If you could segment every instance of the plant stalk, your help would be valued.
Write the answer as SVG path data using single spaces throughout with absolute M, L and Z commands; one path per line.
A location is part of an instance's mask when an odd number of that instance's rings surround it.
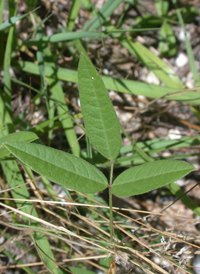
M 109 200 L 110 216 L 110 242 L 113 243 L 113 231 L 114 233 L 113 226 L 113 218 L 112 203 L 112 187 L 113 175 L 114 161 L 111 161 L 110 177 L 109 192 Z

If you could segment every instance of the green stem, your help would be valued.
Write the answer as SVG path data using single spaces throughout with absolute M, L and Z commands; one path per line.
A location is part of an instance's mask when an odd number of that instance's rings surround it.
M 112 187 L 113 175 L 114 161 L 111 161 L 110 179 L 109 192 L 109 200 L 110 216 L 110 242 L 113 243 L 113 218 L 112 203 Z

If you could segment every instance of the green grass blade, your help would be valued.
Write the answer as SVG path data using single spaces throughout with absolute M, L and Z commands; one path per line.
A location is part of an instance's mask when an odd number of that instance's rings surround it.
M 69 114 L 69 110 L 64 96 L 62 87 L 61 86 L 59 81 L 54 79 L 48 78 L 49 86 L 50 86 L 50 90 L 51 96 L 50 94 L 50 99 L 54 99 L 58 104 L 56 107 L 60 116 L 62 117 L 61 120 L 62 126 L 65 132 L 65 135 L 73 154 L 76 156 L 80 156 L 80 146 L 78 141 L 77 143 L 77 136 L 74 129 L 74 126 L 72 122 L 71 117 Z
M 121 139 L 119 122 L 115 111 L 110 100 L 108 93 L 102 80 L 100 76 L 88 58 L 82 52 L 80 59 L 78 70 L 78 78 L 79 92 L 81 107 L 82 112 L 87 135 L 88 135 L 90 140 L 93 145 L 104 157 L 108 159 L 113 160 L 117 157 L 121 148 L 122 141 Z
M 168 186 L 167 186 L 169 190 L 170 190 L 172 194 L 176 196 L 177 198 L 181 198 L 181 201 L 189 208 L 198 216 L 200 216 L 200 208 L 197 203 L 192 200 L 191 198 L 186 195 L 185 194 L 183 190 L 177 185 L 174 183 L 173 183 Z
M 11 57 L 12 43 L 14 30 L 14 26 L 13 25 L 10 29 L 7 41 L 5 53 L 4 62 L 4 94 L 5 92 L 4 98 L 5 104 L 8 111 L 10 115 L 11 116 L 12 116 L 11 103 L 11 87 L 10 70 Z
M 144 150 L 144 152 L 149 154 L 150 155 L 169 149 L 180 148 L 185 148 L 193 146 L 197 146 L 200 145 L 200 137 L 198 136 L 194 136 L 196 137 L 184 137 L 179 139 L 171 140 L 163 140 L 159 138 L 142 142 L 138 142 L 137 145 L 140 148 Z M 120 154 L 123 154 L 132 152 L 133 150 L 134 145 L 131 145 L 127 146 L 123 146 L 120 151 Z
M 103 34 L 99 31 L 83 31 L 79 32 L 68 32 L 55 34 L 49 37 L 48 35 L 46 38 L 46 36 L 42 38 L 42 40 L 37 39 L 23 43 L 27 46 L 37 45 L 39 45 L 42 43 L 54 43 L 63 42 L 71 40 L 84 38 L 95 37 L 101 37 L 102 35 Z M 106 36 L 104 33 L 103 36 Z
M 88 23 L 87 22 L 83 28 L 83 30 L 87 30 L 92 31 L 96 29 L 102 25 L 103 23 L 114 11 L 123 1 L 124 0 L 118 0 L 112 1 L 114 0 L 108 0 L 98 12 L 90 19 Z
M 3 31 L 0 30 L 0 50 L 1 48 L 0 53 L 0 67 L 4 66 L 3 65 L 4 53 L 4 35 Z M 0 26 L 1 28 L 1 24 L 3 23 L 3 13 L 5 4 L 5 0 L 1 0 L 0 3 Z
M 14 132 L 14 127 L 12 123 L 10 123 L 11 119 L 10 115 L 5 105 L 4 97 L 3 99 L 1 88 L 0 90 L 0 137 L 3 136 L 4 136 L 10 132 Z
M 185 35 L 186 49 L 189 60 L 190 68 L 191 72 L 192 72 L 195 84 L 195 86 L 199 86 L 200 84 L 200 78 L 196 64 L 191 45 L 188 37 L 187 34 L 185 26 L 180 10 L 177 5 L 177 1 L 176 0 L 172 0 L 172 1 L 176 8 L 177 17 L 178 17 L 180 24 L 183 30 Z
M 54 127 L 54 113 L 55 115 L 54 106 L 54 101 L 52 100 L 51 99 L 48 103 L 48 114 L 50 123 L 49 124 L 48 139 L 48 145 L 50 146 L 53 133 Z
M 0 22 L 0 31 L 6 30 L 5 29 L 13 26 L 13 24 L 14 26 L 16 22 L 26 17 L 30 14 L 30 12 L 23 15 L 17 16 L 15 16 L 11 17 L 4 22 L 2 24 L 2 19 Z M 0 2 L 0 10 L 3 11 L 3 7 L 5 2 L 5 0 L 4 0 Z M 38 8 L 34 10 L 31 12 L 35 12 Z M 0 13 L 0 18 L 2 18 L 1 14 Z
M 5 22 L 1 23 L 0 27 L 0 31 L 6 30 L 5 29 L 10 27 L 14 25 L 17 21 L 22 19 L 26 17 L 28 14 L 24 14 L 26 15 L 16 16 L 12 17 L 6 20 Z M 2 2 L 3 4 L 3 1 Z
M 131 54 L 137 58 L 151 71 L 158 77 L 160 81 L 164 83 L 167 86 L 173 88 L 179 88 L 179 89 L 183 88 L 183 84 L 179 78 L 171 68 L 163 61 L 144 46 L 138 42 L 134 42 L 132 38 L 130 36 L 126 37 L 119 37 L 118 38 L 120 42 Z
M 193 104 L 200 104 L 200 98 L 199 94 L 200 90 L 195 91 L 185 92 L 184 90 L 172 88 L 161 86 L 157 86 L 152 84 L 148 84 L 131 80 L 120 79 L 118 78 L 113 78 L 109 76 L 102 76 L 105 86 L 109 90 L 113 90 L 119 92 L 137 95 L 141 95 L 152 98 L 158 98 L 163 97 L 168 100 L 173 100 L 183 102 L 187 102 Z M 56 68 L 56 70 L 51 66 L 45 65 L 45 75 L 48 77 L 65 81 L 69 81 L 77 84 L 77 72 L 73 70 L 61 68 Z M 22 61 L 14 61 L 12 66 L 19 68 L 24 71 L 38 75 L 39 73 L 38 67 L 35 63 Z M 178 92 L 178 91 L 180 91 L 180 96 Z
M 76 156 L 80 156 L 80 146 L 78 141 L 77 143 L 77 136 L 75 132 L 71 117 L 69 114 L 69 110 L 67 105 L 66 102 L 61 84 L 60 84 L 59 80 L 50 78 L 48 78 L 48 83 L 50 90 L 50 101 L 52 98 L 55 103 L 58 113 L 62 118 L 61 117 L 61 122 L 65 132 L 66 137 L 68 141 L 69 145 L 72 149 L 72 153 Z M 53 63 L 53 58 L 50 50 L 47 46 L 44 50 L 44 56 L 49 60 L 48 65 L 51 65 L 55 70 L 57 69 L 54 62 Z
M 32 10 L 37 4 L 38 0 L 28 0 L 26 4 L 27 4 L 29 10 Z
M 45 77 L 45 69 L 43 52 L 44 48 L 42 45 L 42 43 L 43 42 L 39 43 L 37 53 L 37 58 L 40 74 L 41 81 L 42 85 L 42 93 L 44 94 L 49 118 L 52 122 L 51 121 L 50 127 L 53 127 L 53 120 L 52 120 L 54 116 L 54 102 L 52 101 L 49 102 L 47 95 L 47 83 Z M 37 30 L 36 39 L 38 39 L 42 41 L 43 35 L 42 31 L 42 27 L 40 24 Z M 53 133 L 53 129 L 50 129 L 48 132 L 48 143 L 50 146 L 51 137 Z M 37 19 L 36 19 L 37 21 L 39 20 Z
M 42 92 L 46 97 L 47 95 L 47 84 L 45 78 L 45 69 L 44 62 L 43 51 L 42 40 L 43 36 L 42 32 L 42 28 L 40 25 L 37 30 L 36 39 L 39 39 L 37 40 L 41 41 L 38 45 L 38 49 L 36 54 L 37 56 L 38 65 L 39 69 L 40 75 L 42 86 Z M 49 111 L 48 107 L 48 103 L 47 106 L 47 108 Z M 47 101 L 47 96 L 46 99 Z
M 78 15 L 81 2 L 81 0 L 72 0 L 72 1 L 69 12 L 68 17 L 67 26 L 70 31 L 72 31 L 75 23 L 75 19 L 76 19 Z
M 8 7 L 9 9 L 9 17 L 14 17 L 12 16 L 16 15 L 18 4 L 18 2 L 15 6 L 15 0 L 10 0 L 9 3 Z

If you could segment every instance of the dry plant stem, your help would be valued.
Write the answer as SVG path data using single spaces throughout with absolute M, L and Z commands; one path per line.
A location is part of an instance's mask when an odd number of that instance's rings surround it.
M 109 192 L 109 200 L 110 216 L 110 242 L 113 243 L 113 218 L 112 203 L 112 187 L 113 175 L 114 161 L 111 161 L 110 177 Z

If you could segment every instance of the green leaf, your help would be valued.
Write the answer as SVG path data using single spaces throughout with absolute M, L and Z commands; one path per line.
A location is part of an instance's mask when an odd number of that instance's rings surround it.
M 164 22 L 163 22 L 160 33 L 160 36 L 159 41 L 160 39 L 159 46 L 159 51 L 164 55 L 172 56 L 176 54 L 176 40 L 173 29 L 172 28 L 166 21 Z
M 156 8 L 157 12 L 160 16 L 166 16 L 168 12 L 169 5 L 169 1 L 167 0 L 156 0 L 155 3 Z
M 92 144 L 102 155 L 108 159 L 113 160 L 117 157 L 121 148 L 121 143 L 120 128 L 118 119 L 109 97 L 108 93 L 102 80 L 100 76 L 93 66 L 89 59 L 82 53 L 80 59 L 78 70 L 78 80 L 81 108 L 84 120 L 86 131 Z
M 4 157 L 9 154 L 10 154 L 9 150 L 6 149 L 3 145 L 5 142 L 10 143 L 8 142 L 18 141 L 31 142 L 37 139 L 38 139 L 38 137 L 35 133 L 31 132 L 18 132 L 7 135 L 1 138 L 0 139 L 0 158 Z
M 56 183 L 69 188 L 82 192 L 89 193 L 93 193 L 104 190 L 108 185 L 106 177 L 95 167 L 84 160 L 77 157 L 68 153 L 61 151 L 48 147 L 40 145 L 21 142 L 13 142 L 9 143 L 4 143 L 5 147 L 16 157 L 22 162 L 38 173 L 42 175 L 48 179 Z
M 22 19 L 29 15 L 31 13 L 26 13 L 26 14 L 18 16 L 14 16 L 8 19 L 3 23 L 0 25 L 0 31 L 1 31 L 9 27 L 10 27 L 16 23 L 17 21 Z M 36 11 L 38 8 L 32 11 L 32 12 Z
M 71 30 L 72 31 L 74 27 L 76 18 L 77 18 L 79 11 L 80 6 L 81 4 L 81 0 L 73 0 L 71 4 L 70 9 L 68 14 L 68 18 L 67 23 L 68 30 Z
M 37 39 L 29 41 L 24 43 L 26 46 L 39 45 L 42 43 L 54 43 L 63 42 L 71 40 L 84 38 L 95 37 L 103 37 L 106 35 L 99 31 L 79 31 L 75 32 L 72 32 L 58 33 L 51 36 L 44 36 L 41 40 Z
M 127 170 L 122 173 L 118 176 L 114 182 L 112 187 L 112 191 L 115 195 L 122 196 L 128 196 L 142 194 L 150 191 L 164 186 L 177 180 L 186 175 L 196 168 L 184 162 L 180 161 L 173 161 L 161 160 L 163 161 L 158 161 L 146 163 L 140 166 L 134 167 Z
M 144 16 L 139 16 L 135 18 L 135 23 L 134 27 L 146 28 L 148 25 L 148 28 L 160 27 L 161 23 L 162 25 L 163 20 L 162 18 L 156 15 L 150 14 L 151 15 L 147 14 L 142 15 Z
M 200 95 L 199 97 L 200 88 L 195 91 L 184 92 L 179 88 L 171 88 L 163 86 L 159 86 L 136 81 L 118 78 L 114 78 L 109 76 L 102 76 L 103 81 L 107 89 L 129 94 L 136 95 L 141 95 L 152 98 L 158 98 L 163 97 L 167 100 L 174 100 L 182 102 L 187 102 L 191 104 L 200 105 Z M 77 73 L 75 70 L 62 68 L 56 68 L 45 64 L 45 75 L 50 78 L 73 82 L 73 83 L 77 83 Z M 33 62 L 23 61 L 13 61 L 13 66 L 18 68 L 26 72 L 35 74 L 39 75 L 38 65 Z M 162 63 L 158 67 L 163 68 Z M 172 81 L 168 77 L 168 83 Z M 155 55 L 152 55 L 152 58 L 155 58 Z M 140 44 L 138 42 L 138 49 Z M 172 73 L 169 71 L 170 75 Z M 177 92 L 180 91 L 180 94 Z

